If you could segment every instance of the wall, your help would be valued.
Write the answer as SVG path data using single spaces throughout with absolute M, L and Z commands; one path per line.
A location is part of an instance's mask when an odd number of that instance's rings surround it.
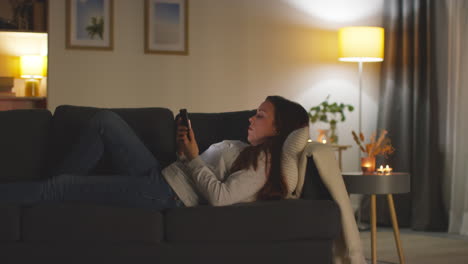
M 51 110 L 62 104 L 108 107 L 135 107 L 154 106 L 167 107 L 176 112 L 179 108 L 187 108 L 193 112 L 215 112 L 254 109 L 267 95 L 278 94 L 299 102 L 307 109 L 319 103 L 329 94 L 336 101 L 358 105 L 358 64 L 337 62 L 337 29 L 342 26 L 357 25 L 381 26 L 382 0 L 330 0 L 326 1 L 312 0 L 191 0 L 189 10 L 189 56 L 157 55 L 143 54 L 144 27 L 143 14 L 144 1 L 114 0 L 115 19 L 114 26 L 115 38 L 114 51 L 65 50 L 65 1 L 50 1 L 49 18 L 49 106 Z M 376 126 L 380 63 L 364 64 L 363 131 L 373 131 Z M 358 126 L 357 111 L 347 115 L 347 122 L 338 126 L 340 143 L 354 145 L 350 132 Z M 344 170 L 358 170 L 357 147 L 353 148 L 344 153 Z M 311 130 L 315 137 L 316 125 Z

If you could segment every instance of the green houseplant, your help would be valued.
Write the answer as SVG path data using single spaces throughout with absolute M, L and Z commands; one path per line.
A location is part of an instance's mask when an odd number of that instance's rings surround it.
M 347 104 L 334 102 L 332 103 L 329 102 L 330 95 L 328 95 L 325 100 L 318 105 L 310 108 L 309 112 L 308 112 L 311 123 L 322 122 L 329 124 L 330 128 L 330 138 L 329 136 L 330 143 L 338 143 L 338 137 L 336 133 L 336 126 L 338 122 L 344 122 L 346 119 L 345 112 L 347 109 L 350 113 L 354 110 L 354 106 Z

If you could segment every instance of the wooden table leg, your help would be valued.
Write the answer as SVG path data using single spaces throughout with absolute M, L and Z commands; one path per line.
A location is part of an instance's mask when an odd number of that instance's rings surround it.
M 340 148 L 338 151 L 339 155 L 339 159 L 338 157 L 339 163 L 339 167 L 342 172 L 342 151 Z
M 376 264 L 377 262 L 377 250 L 376 243 L 377 245 L 376 236 L 376 224 L 377 220 L 376 209 L 376 195 L 372 193 L 371 198 L 371 242 L 372 264 Z
M 400 263 L 403 264 L 405 263 L 405 259 L 403 253 L 400 237 L 398 222 L 396 215 L 394 203 L 392 194 L 387 194 L 387 197 L 392 223 L 394 234 L 395 241 L 399 257 Z

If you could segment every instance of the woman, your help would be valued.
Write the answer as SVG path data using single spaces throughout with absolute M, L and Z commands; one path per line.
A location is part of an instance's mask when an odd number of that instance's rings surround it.
M 287 186 L 281 174 L 281 152 L 284 141 L 292 131 L 308 125 L 308 116 L 306 110 L 300 105 L 279 96 L 270 96 L 258 107 L 256 115 L 249 119 L 248 137 L 249 145 L 239 141 L 227 140 L 213 145 L 200 155 L 193 129 L 179 124 L 176 132 L 178 160 L 162 170 L 158 162 L 126 123 L 116 114 L 107 110 L 99 111 L 91 120 L 81 136 L 78 145 L 65 160 L 55 176 L 43 182 L 15 183 L 0 185 L 0 199 L 9 201 L 25 203 L 35 203 L 41 201 L 90 201 L 111 205 L 150 208 L 158 210 L 175 207 L 190 206 L 207 203 L 216 206 L 259 200 L 283 199 L 287 193 Z M 104 153 L 104 148 L 110 154 L 113 165 L 121 175 L 107 176 L 86 176 L 96 165 Z

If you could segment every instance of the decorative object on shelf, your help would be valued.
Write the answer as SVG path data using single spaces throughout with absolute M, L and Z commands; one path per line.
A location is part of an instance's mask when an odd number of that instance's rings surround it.
M 147 53 L 181 55 L 188 55 L 188 0 L 145 0 L 145 45 L 145 53 Z
M 0 10 L 2 11 L 0 15 L 0 30 L 28 32 L 47 32 L 47 0 L 11 0 L 7 1 L 0 1 Z
M 40 80 L 45 76 L 44 72 L 45 58 L 44 56 L 36 55 L 26 55 L 20 57 L 20 66 L 21 78 L 27 79 L 25 83 L 25 96 L 32 96 L 36 97 L 40 95 L 39 90 L 40 84 Z
M 359 133 L 362 133 L 362 80 L 363 62 L 379 62 L 383 61 L 384 55 L 384 29 L 380 27 L 345 27 L 340 29 L 338 33 L 339 45 L 339 60 L 346 62 L 358 62 L 359 78 Z
M 330 135 L 326 135 L 328 139 L 329 143 L 338 144 L 338 138 L 336 130 L 336 126 L 338 122 L 344 122 L 346 119 L 344 112 L 347 110 L 351 113 L 354 109 L 353 105 L 348 104 L 340 103 L 335 102 L 331 103 L 328 102 L 330 95 L 328 95 L 325 100 L 318 105 L 310 108 L 309 112 L 308 112 L 311 123 L 321 122 L 328 123 L 330 127 Z M 317 140 L 320 142 L 322 142 L 323 133 L 319 129 L 319 136 Z
M 326 144 L 328 139 L 328 134 L 329 130 L 327 129 L 318 129 L 319 134 L 317 138 L 317 141 L 322 143 Z
M 15 96 L 15 93 L 11 91 L 14 85 L 14 78 L 12 77 L 0 77 L 0 97 L 11 97 Z
M 361 168 L 364 173 L 373 173 L 375 170 L 375 156 L 382 155 L 386 157 L 390 154 L 392 154 L 395 150 L 391 144 L 391 140 L 386 136 L 388 132 L 386 130 L 382 130 L 377 140 L 376 139 L 376 133 L 373 133 L 370 139 L 370 142 L 366 144 L 364 143 L 365 139 L 363 133 L 359 133 L 359 138 L 355 131 L 352 131 L 353 138 L 357 144 L 361 151 L 361 152 L 366 154 L 366 157 L 361 158 Z
M 66 49 L 81 49 L 104 50 L 113 50 L 113 0 L 95 0 L 91 1 L 71 0 L 67 0 L 66 15 L 67 19 L 66 32 Z

